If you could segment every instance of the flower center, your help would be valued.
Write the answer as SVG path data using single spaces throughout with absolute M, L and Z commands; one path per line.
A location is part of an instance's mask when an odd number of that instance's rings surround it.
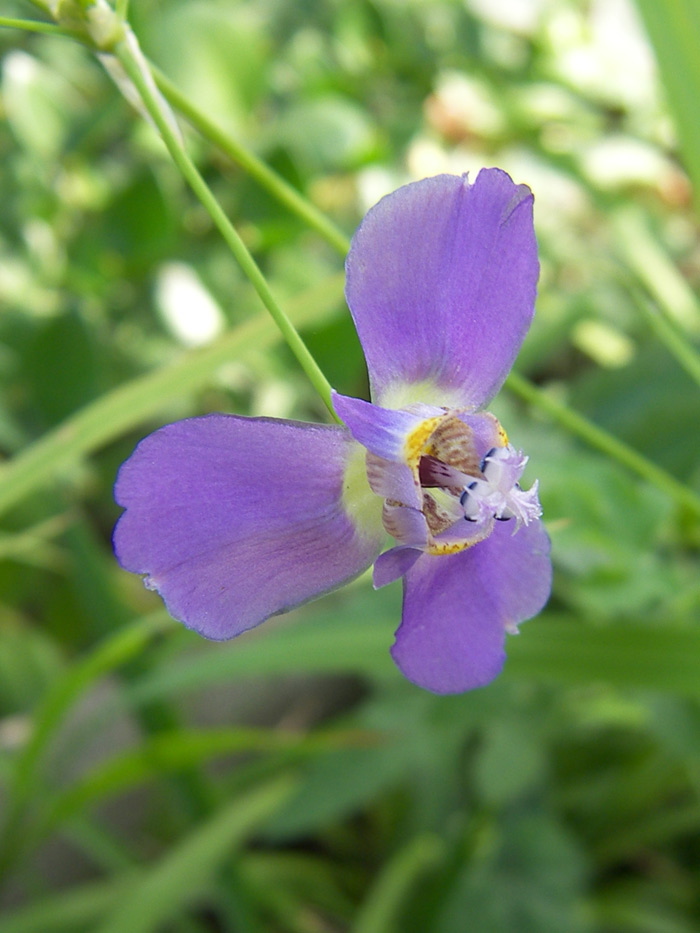
M 516 528 L 540 517 L 542 512 L 537 493 L 538 485 L 537 480 L 529 490 L 523 491 L 518 482 L 527 463 L 528 458 L 509 444 L 504 447 L 492 448 L 481 461 L 482 478 L 476 478 L 465 486 L 460 498 L 466 520 L 476 522 L 492 516 L 498 520 L 516 519 Z
M 518 484 L 528 459 L 512 446 L 497 419 L 491 414 L 428 409 L 403 438 L 398 458 L 386 459 L 369 450 L 366 455 L 367 478 L 372 491 L 383 498 L 382 520 L 385 530 L 395 538 L 398 550 L 409 548 L 433 555 L 455 554 L 481 542 L 493 532 L 495 521 L 515 519 L 514 530 L 539 518 L 541 513 L 536 484 L 526 492 Z
M 518 483 L 529 458 L 509 443 L 504 431 L 493 416 L 485 415 L 473 428 L 455 414 L 450 412 L 424 439 L 418 458 L 418 476 L 423 496 L 423 512 L 433 539 L 457 534 L 467 547 L 469 540 L 476 541 L 489 534 L 489 525 L 494 519 L 503 521 L 515 519 L 515 530 L 540 517 L 541 511 L 537 493 L 537 483 L 529 490 L 523 491 Z M 486 454 L 480 458 L 477 449 L 480 444 L 489 446 Z M 464 520 L 474 529 L 467 532 Z

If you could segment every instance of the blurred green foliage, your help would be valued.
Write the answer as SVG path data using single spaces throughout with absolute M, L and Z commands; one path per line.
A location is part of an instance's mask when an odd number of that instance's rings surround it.
M 693 512 L 508 392 L 494 406 L 516 443 L 530 452 L 553 542 L 555 585 L 549 608 L 511 641 L 505 674 L 488 688 L 460 697 L 436 698 L 402 681 L 387 654 L 401 609 L 397 586 L 374 593 L 366 579 L 226 645 L 205 643 L 168 619 L 155 596 L 115 565 L 110 549 L 114 473 L 141 436 L 168 420 L 214 409 L 321 421 L 324 411 L 201 206 L 195 201 L 153 132 L 88 49 L 65 37 L 0 31 L 0 378 L 0 509 L 0 904 L 2 933 L 173 931 L 499 933 L 693 933 L 700 924 L 700 528 Z M 401 3 L 396 0 L 141 0 L 130 11 L 143 50 L 200 112 L 271 167 L 349 235 L 372 202 L 410 178 L 497 164 L 534 189 L 542 265 L 538 314 L 517 366 L 551 398 L 583 414 L 700 494 L 698 360 L 700 256 L 693 200 L 700 158 L 695 111 L 699 94 L 697 6 L 690 0 L 633 5 L 622 0 L 431 0 Z M 342 299 L 339 252 L 222 151 L 182 122 L 188 149 L 335 387 L 360 396 L 367 387 L 362 355 Z M 3 16 L 41 16 L 28 2 L 6 2 Z

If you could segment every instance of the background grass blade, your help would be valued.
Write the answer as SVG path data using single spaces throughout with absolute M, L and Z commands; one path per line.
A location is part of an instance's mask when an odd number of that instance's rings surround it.
M 668 0 L 662 4 L 654 0 L 638 0 L 638 5 L 655 51 L 669 106 L 674 117 L 682 156 L 694 187 L 696 207 L 700 207 L 700 123 L 698 119 L 698 100 L 700 96 L 700 57 L 698 53 L 698 43 L 700 35 L 700 5 L 694 0 Z
M 273 322 L 262 314 L 236 327 L 209 347 L 187 354 L 183 359 L 116 388 L 87 406 L 28 447 L 14 459 L 0 467 L 0 512 L 4 511 L 75 463 L 82 457 L 110 441 L 155 413 L 170 399 L 180 396 L 210 381 L 212 370 L 255 349 L 260 350 L 279 342 L 280 336 Z M 334 306 L 342 300 L 342 279 L 340 275 L 305 293 L 290 305 L 291 318 L 298 327 L 304 327 L 327 319 Z
M 366 900 L 359 910 L 351 933 L 391 933 L 398 928 L 398 921 L 403 907 L 413 887 L 423 874 L 438 867 L 443 851 L 442 841 L 434 835 L 423 835 L 413 839 L 388 862 L 383 872 L 377 879 Z
M 580 683 L 605 682 L 619 687 L 663 691 L 700 699 L 700 628 L 693 627 L 638 625 L 632 630 L 623 625 L 604 625 L 582 624 L 561 619 L 544 617 L 527 623 L 523 628 L 523 637 L 509 639 L 506 675 L 552 683 Z
M 144 741 L 137 749 L 125 751 L 98 765 L 84 777 L 57 795 L 48 808 L 46 818 L 36 835 L 44 836 L 82 811 L 86 811 L 102 800 L 121 794 L 134 787 L 157 781 L 166 774 L 189 768 L 226 755 L 245 753 L 277 753 L 289 760 L 302 760 L 324 751 L 348 747 L 365 747 L 377 741 L 376 735 L 355 729 L 305 735 L 276 730 L 241 728 L 188 730 L 165 732 Z
M 98 678 L 140 654 L 155 635 L 171 626 L 171 621 L 165 612 L 159 612 L 151 616 L 143 617 L 131 626 L 121 629 L 98 645 L 83 661 L 70 667 L 62 678 L 57 681 L 36 712 L 32 731 L 28 741 L 14 761 L 10 774 L 7 802 L 0 832 L 0 871 L 10 863 L 24 840 L 20 827 L 25 809 L 37 788 L 39 766 L 46 748 L 69 708 Z
M 276 811 L 291 794 L 295 783 L 288 779 L 278 779 L 246 795 L 239 797 L 217 812 L 182 841 L 172 847 L 164 857 L 146 870 L 118 906 L 97 929 L 95 933 L 152 933 L 185 908 L 211 878 L 223 861 L 234 852 L 255 829 Z
M 89 925 L 99 921 L 107 911 L 114 909 L 130 891 L 138 877 L 138 872 L 130 871 L 114 876 L 107 881 L 97 882 L 73 888 L 68 891 L 39 900 L 28 907 L 6 914 L 0 918 L 3 933 L 60 933 L 72 933 L 76 930 L 86 929 Z

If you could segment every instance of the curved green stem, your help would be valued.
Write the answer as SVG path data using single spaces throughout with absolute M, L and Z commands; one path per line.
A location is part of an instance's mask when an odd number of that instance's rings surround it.
M 668 472 L 655 464 L 629 446 L 535 386 L 519 374 L 511 372 L 505 385 L 516 394 L 558 421 L 560 425 L 634 472 L 663 491 L 678 503 L 700 517 L 700 497 Z
M 158 87 L 170 104 L 204 137 L 240 166 L 275 198 L 326 239 L 344 258 L 350 247 L 349 238 L 327 217 L 253 153 L 218 126 L 189 101 L 169 78 L 152 63 L 151 70 Z
M 155 124 L 173 160 L 192 189 L 209 214 L 255 289 L 332 416 L 337 421 L 331 400 L 331 387 L 288 317 L 277 303 L 261 271 L 236 230 L 226 215 L 189 156 L 171 118 L 153 83 L 147 64 L 141 55 L 135 38 L 126 26 L 127 37 L 117 44 L 113 52 L 136 89 L 147 112 Z
M 77 32 L 54 24 L 31 20 L 19 19 L 7 17 L 0 17 L 0 28 L 13 28 L 31 32 L 63 36 L 71 38 L 81 38 Z

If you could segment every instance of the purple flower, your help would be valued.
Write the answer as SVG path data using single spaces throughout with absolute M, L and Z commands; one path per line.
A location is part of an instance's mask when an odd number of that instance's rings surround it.
M 170 613 L 208 638 L 226 639 L 350 581 L 373 563 L 376 587 L 404 577 L 403 614 L 391 655 L 408 680 L 436 693 L 458 693 L 490 682 L 503 668 L 505 634 L 541 610 L 551 590 L 550 543 L 541 523 L 536 484 L 526 492 L 518 484 L 527 458 L 513 447 L 494 415 L 480 411 L 502 385 L 533 317 L 538 269 L 531 192 L 498 169 L 481 170 L 475 182 L 446 174 L 408 185 L 383 199 L 369 212 L 354 237 L 347 261 L 347 298 L 367 360 L 373 403 L 334 394 L 334 406 L 345 427 L 215 414 L 166 425 L 142 441 L 120 470 L 114 494 L 125 510 L 115 529 L 114 544 L 119 563 L 161 594 Z M 380 555 L 387 533 L 395 539 L 392 547 Z

